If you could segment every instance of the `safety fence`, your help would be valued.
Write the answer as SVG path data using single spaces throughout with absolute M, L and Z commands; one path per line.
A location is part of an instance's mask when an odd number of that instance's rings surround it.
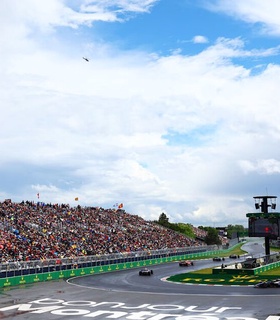
M 141 252 L 130 254 L 124 257 L 123 254 L 86 257 L 79 257 L 72 259 L 62 259 L 61 262 L 55 261 L 30 261 L 23 264 L 23 268 L 18 268 L 18 266 L 11 264 L 2 264 L 0 283 L 0 288 L 30 284 L 47 281 L 59 280 L 79 276 L 83 276 L 123 270 L 134 268 L 138 268 L 182 260 L 208 258 L 215 255 L 228 251 L 228 249 L 216 246 L 207 246 L 203 247 L 193 247 L 175 249 L 159 250 L 147 253 Z

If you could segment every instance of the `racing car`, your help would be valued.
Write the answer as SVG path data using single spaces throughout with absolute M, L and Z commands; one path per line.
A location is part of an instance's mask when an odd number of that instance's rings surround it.
M 269 280 L 260 282 L 254 285 L 255 288 L 280 288 L 280 279 L 276 279 L 274 280 Z
M 219 257 L 215 257 L 214 256 L 213 261 L 224 261 L 225 260 L 223 256 L 223 258 Z
M 185 267 L 183 266 L 187 267 L 192 266 L 194 265 L 193 261 L 185 260 L 184 261 L 180 261 L 179 264 L 180 267 Z
M 153 274 L 153 270 L 146 268 L 142 269 L 139 271 L 139 276 L 151 276 Z

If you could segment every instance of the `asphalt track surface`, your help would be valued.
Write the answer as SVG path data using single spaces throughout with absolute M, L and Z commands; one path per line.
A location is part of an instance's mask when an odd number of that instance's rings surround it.
M 218 265 L 219 263 L 208 260 L 195 261 L 194 267 L 180 268 L 176 262 L 153 266 L 154 275 L 150 276 L 138 276 L 139 269 L 133 269 L 99 275 L 72 278 L 67 281 L 62 280 L 57 282 L 40 283 L 20 288 L 8 289 L 1 292 L 0 297 L 0 319 L 98 319 L 113 319 L 158 320 L 162 319 L 189 320 L 280 320 L 280 289 L 257 289 L 250 286 L 214 286 L 177 284 L 164 281 L 166 277 L 175 274 Z M 249 241 L 246 245 L 246 250 L 255 255 L 263 253 L 262 241 L 258 242 Z

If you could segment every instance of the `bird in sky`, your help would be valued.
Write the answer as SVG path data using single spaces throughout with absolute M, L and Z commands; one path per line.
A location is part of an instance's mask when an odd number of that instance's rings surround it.
M 89 59 L 85 57 L 83 57 L 84 60 L 88 62 L 89 62 Z

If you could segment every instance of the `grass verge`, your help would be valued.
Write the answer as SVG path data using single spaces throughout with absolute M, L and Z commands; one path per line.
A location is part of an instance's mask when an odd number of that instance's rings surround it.
M 275 276 L 267 275 L 250 275 L 242 274 L 238 275 L 220 274 L 215 274 L 192 272 L 180 274 L 169 277 L 167 280 L 168 281 L 186 284 L 214 285 L 229 285 L 248 286 L 252 286 L 257 283 L 262 281 L 271 280 L 276 278 Z
M 251 285 L 251 286 L 261 281 L 271 280 L 273 279 L 280 278 L 280 268 L 276 268 L 262 273 L 258 275 L 251 275 L 241 274 L 237 275 L 223 274 L 212 274 L 213 268 L 206 268 L 200 270 L 179 274 L 169 277 L 166 281 L 177 282 L 186 284 L 190 284 L 227 285 L 241 285 L 246 286 Z M 240 243 L 240 245 L 236 246 L 233 250 L 229 251 L 225 254 L 221 254 L 217 256 L 223 257 L 227 257 L 232 254 L 241 255 L 248 253 L 240 248 L 245 243 Z M 215 256 L 211 256 L 208 258 L 212 258 Z

